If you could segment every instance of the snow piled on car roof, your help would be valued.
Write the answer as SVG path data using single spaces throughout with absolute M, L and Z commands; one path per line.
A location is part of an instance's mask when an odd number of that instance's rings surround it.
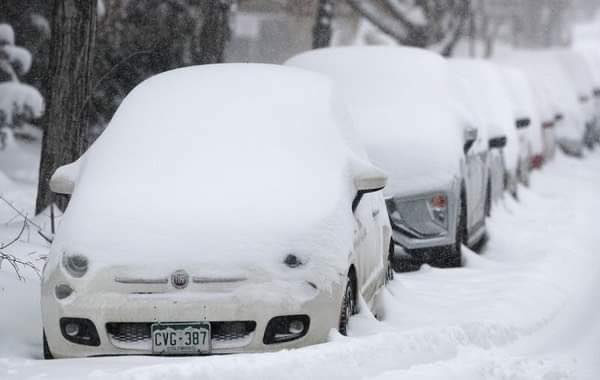
M 268 274 L 274 278 L 299 278 L 319 284 L 340 277 L 341 266 L 352 248 L 352 227 L 351 203 L 354 193 L 349 167 L 357 158 L 348 147 L 341 132 L 339 107 L 334 107 L 331 81 L 321 75 L 299 69 L 257 64 L 225 64 L 183 68 L 157 75 L 136 87 L 124 100 L 106 130 L 84 156 L 77 185 L 57 238 L 53 253 L 78 252 L 91 256 L 91 267 L 118 263 L 167 272 L 192 267 L 193 275 L 206 276 L 229 274 L 239 269 L 239 275 Z M 292 270 L 282 263 L 289 253 L 296 254 L 305 265 Z
M 535 94 L 529 80 L 523 71 L 509 66 L 502 66 L 501 71 L 505 79 L 506 84 L 513 101 L 516 119 L 525 118 L 530 119 L 530 126 L 523 131 L 517 131 L 517 134 L 522 134 L 527 140 L 532 154 L 539 154 L 543 151 L 542 130 L 540 115 L 534 99 Z
M 568 78 L 565 72 L 557 62 L 551 56 L 544 52 L 533 50 L 524 50 L 520 51 L 515 51 L 498 58 L 500 62 L 517 67 L 525 72 L 536 85 L 545 88 L 551 99 L 553 106 L 557 113 L 563 116 L 564 122 L 559 123 L 555 129 L 556 136 L 560 138 L 566 138 L 580 140 L 583 135 L 583 127 L 585 122 L 581 113 L 581 107 L 579 106 L 575 88 Z
M 463 77 L 467 81 L 477 85 L 479 93 L 477 98 L 479 103 L 476 107 L 482 110 L 489 138 L 493 138 L 505 136 L 508 140 L 504 150 L 505 163 L 510 170 L 515 170 L 518 162 L 518 139 L 515 128 L 515 116 L 510 97 L 502 82 L 502 79 L 497 67 L 487 61 L 470 59 L 449 59 L 451 71 L 456 75 Z
M 346 47 L 315 50 L 298 55 L 287 61 L 285 65 L 300 67 L 323 73 L 333 78 L 338 86 L 371 160 L 389 174 L 389 182 L 384 192 L 389 196 L 415 191 L 425 191 L 450 182 L 458 173 L 463 143 L 462 138 L 463 128 L 461 116 L 453 102 L 446 62 L 442 57 L 433 53 L 413 48 L 383 47 Z

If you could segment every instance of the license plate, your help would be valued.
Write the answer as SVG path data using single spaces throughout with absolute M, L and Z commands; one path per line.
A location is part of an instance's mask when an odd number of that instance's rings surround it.
M 210 344 L 211 340 L 209 323 L 159 323 L 151 325 L 151 329 L 153 353 L 162 354 L 171 354 L 175 355 L 182 354 L 201 354 L 210 353 Z

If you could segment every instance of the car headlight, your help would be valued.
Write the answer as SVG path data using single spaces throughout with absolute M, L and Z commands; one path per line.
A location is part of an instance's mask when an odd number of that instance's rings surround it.
M 88 265 L 89 265 L 87 257 L 81 254 L 66 254 L 66 252 L 63 256 L 62 264 L 69 274 L 74 277 L 79 278 L 85 275 L 88 269 Z
M 417 199 L 406 200 L 394 199 L 388 199 L 386 202 L 391 221 L 394 227 L 401 232 L 413 238 L 430 238 L 442 236 L 446 234 L 448 230 L 448 198 L 446 194 L 441 193 Z

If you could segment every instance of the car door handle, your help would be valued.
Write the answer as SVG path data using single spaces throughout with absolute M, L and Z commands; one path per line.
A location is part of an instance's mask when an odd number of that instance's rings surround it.
M 372 217 L 375 218 L 379 215 L 380 211 L 379 209 L 372 211 Z

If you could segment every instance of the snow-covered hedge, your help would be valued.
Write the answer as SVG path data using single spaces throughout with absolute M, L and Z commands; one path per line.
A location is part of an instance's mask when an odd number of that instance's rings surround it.
M 31 67 L 32 55 L 27 49 L 15 45 L 15 37 L 13 28 L 8 24 L 0 24 L 0 150 L 12 140 L 12 131 L 18 128 L 27 127 L 33 120 L 42 116 L 45 109 L 44 99 L 37 89 L 20 81 L 19 77 L 28 73 Z

